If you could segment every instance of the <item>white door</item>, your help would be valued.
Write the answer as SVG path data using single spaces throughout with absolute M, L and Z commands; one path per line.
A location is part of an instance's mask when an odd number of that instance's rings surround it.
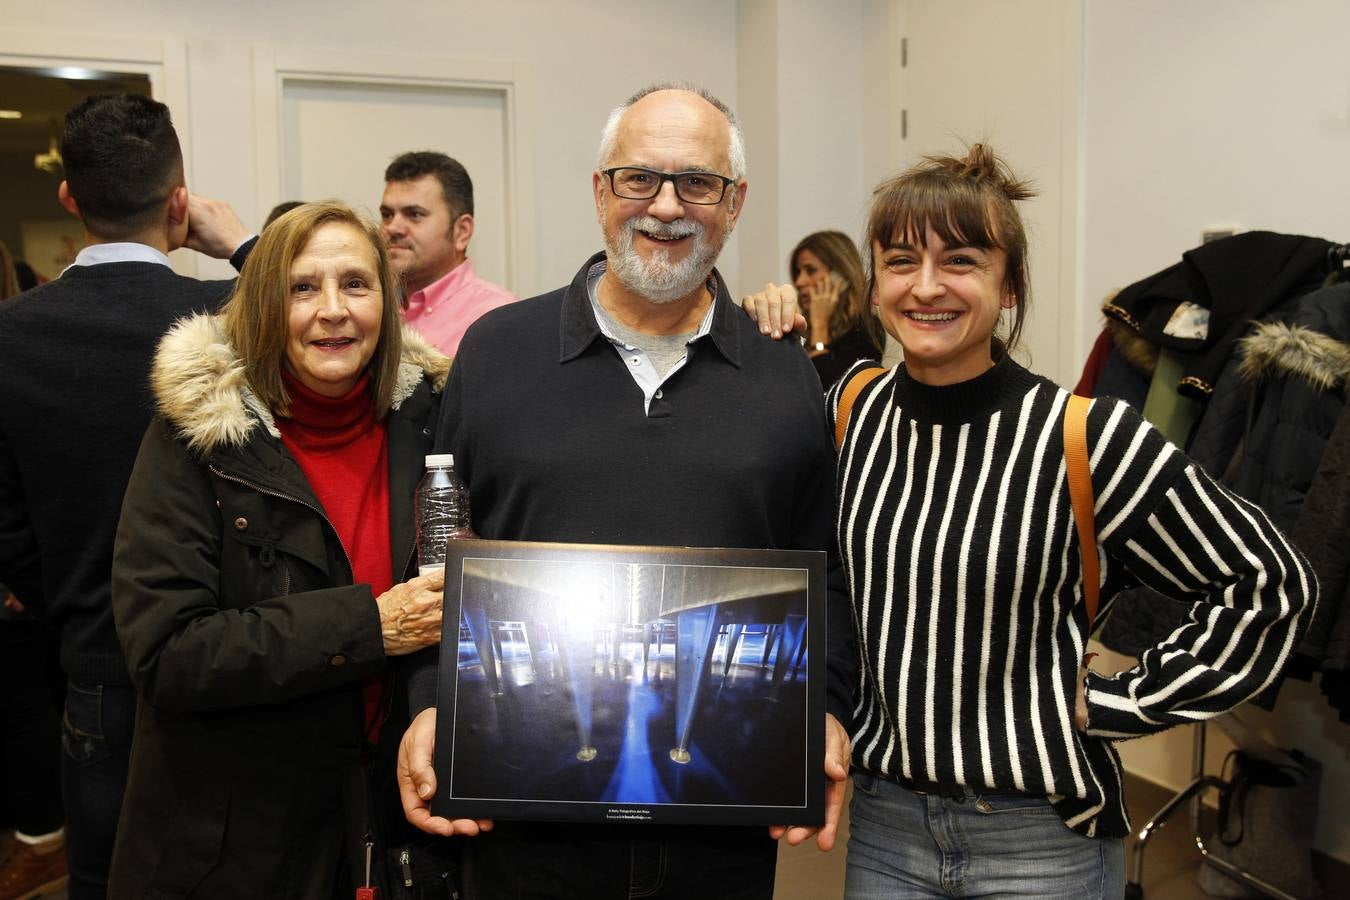
M 475 230 L 468 253 L 479 276 L 514 290 L 508 234 L 507 129 L 506 95 L 498 90 L 462 87 L 405 85 L 287 78 L 281 83 L 282 200 L 342 199 L 377 219 L 385 168 L 396 155 L 411 150 L 435 150 L 457 159 L 468 170 L 474 186 Z

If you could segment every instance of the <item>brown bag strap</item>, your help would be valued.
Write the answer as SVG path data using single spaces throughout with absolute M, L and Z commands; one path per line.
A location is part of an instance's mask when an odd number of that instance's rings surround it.
M 1087 421 L 1091 399 L 1071 394 L 1066 405 L 1063 425 L 1065 457 L 1068 477 L 1070 498 L 1080 545 L 1080 554 L 1089 627 L 1096 617 L 1100 599 L 1100 572 L 1096 541 L 1093 485 L 1092 487 L 1087 440 Z
M 840 396 L 835 423 L 835 443 L 837 449 L 841 447 L 847 430 L 853 405 L 863 388 L 885 372 L 886 368 L 876 367 L 863 370 L 855 374 L 845 386 Z

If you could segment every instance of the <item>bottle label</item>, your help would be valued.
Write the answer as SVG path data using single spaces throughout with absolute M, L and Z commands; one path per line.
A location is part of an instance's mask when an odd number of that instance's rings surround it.
M 434 563 L 432 564 L 419 565 L 418 570 L 418 575 L 426 575 L 432 572 L 442 570 L 446 567 L 444 563 Z

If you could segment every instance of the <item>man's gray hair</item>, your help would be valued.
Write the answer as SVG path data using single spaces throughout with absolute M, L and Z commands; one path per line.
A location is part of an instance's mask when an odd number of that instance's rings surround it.
M 738 182 L 746 176 L 746 163 L 743 133 L 735 116 L 729 107 L 705 88 L 688 82 L 673 81 L 654 84 L 644 88 L 634 94 L 612 111 L 602 131 L 598 156 L 598 168 L 604 168 L 610 160 L 616 142 L 618 125 L 624 113 L 637 102 L 652 93 L 667 90 L 677 90 L 693 93 L 707 101 L 722 113 L 728 122 L 730 134 L 728 153 L 731 178 Z

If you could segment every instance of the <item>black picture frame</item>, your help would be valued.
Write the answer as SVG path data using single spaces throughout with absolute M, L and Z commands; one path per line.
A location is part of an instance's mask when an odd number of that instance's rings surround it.
M 599 822 L 721 825 L 822 824 L 824 815 L 825 553 L 819 552 L 451 540 L 447 566 L 439 680 L 433 813 L 443 817 Z

